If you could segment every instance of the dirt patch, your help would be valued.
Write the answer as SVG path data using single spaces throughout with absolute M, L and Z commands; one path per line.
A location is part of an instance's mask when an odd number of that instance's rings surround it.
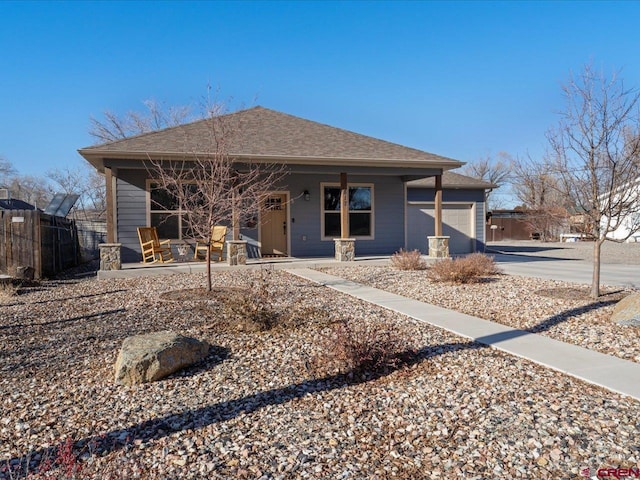
M 562 287 L 542 289 L 535 291 L 536 294 L 545 297 L 564 300 L 575 300 L 586 301 L 593 300 L 590 295 L 591 288 L 587 286 L 583 287 Z M 598 301 L 619 301 L 629 293 L 619 289 L 605 289 L 601 291 L 601 295 L 598 299 Z
M 231 297 L 236 298 L 240 295 L 249 295 L 250 293 L 249 289 L 238 287 L 214 287 L 210 292 L 205 288 L 199 288 L 175 290 L 163 293 L 159 296 L 162 300 L 176 302 L 191 302 L 195 301 L 210 302 L 210 301 L 221 302 L 228 301 Z

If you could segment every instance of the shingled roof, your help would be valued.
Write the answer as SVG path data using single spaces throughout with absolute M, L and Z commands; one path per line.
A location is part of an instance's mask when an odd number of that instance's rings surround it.
M 227 152 L 234 157 L 292 163 L 338 165 L 369 165 L 429 167 L 449 169 L 463 165 L 459 161 L 334 127 L 258 106 L 219 117 L 226 122 L 237 122 Z M 206 152 L 206 146 L 210 136 L 209 119 L 81 149 L 79 153 L 97 167 L 107 158 L 131 159 L 168 158 Z
M 442 187 L 448 189 L 490 189 L 499 188 L 495 184 L 471 177 L 455 173 L 448 171 L 444 171 L 442 177 Z M 435 181 L 434 177 L 420 179 L 407 182 L 407 188 L 435 188 Z

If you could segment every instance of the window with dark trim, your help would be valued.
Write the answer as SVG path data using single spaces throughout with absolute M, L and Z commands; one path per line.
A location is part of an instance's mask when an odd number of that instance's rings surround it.
M 150 200 L 149 205 L 149 212 L 150 226 L 156 227 L 159 237 L 167 239 L 179 239 L 192 237 L 189 231 L 188 224 L 186 220 L 188 213 L 181 208 L 178 196 L 166 189 L 161 187 L 156 182 L 150 181 L 148 185 L 149 196 Z M 184 184 L 183 188 L 193 189 L 198 188 L 193 184 Z
M 349 237 L 365 239 L 372 239 L 374 235 L 373 228 L 373 184 L 352 184 L 348 186 L 349 196 Z M 328 239 L 340 237 L 341 233 L 340 228 L 340 187 L 336 184 L 322 184 L 323 195 L 322 206 L 322 235 L 324 239 Z

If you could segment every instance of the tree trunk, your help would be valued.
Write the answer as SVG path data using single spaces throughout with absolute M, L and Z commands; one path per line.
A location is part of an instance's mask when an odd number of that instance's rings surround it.
M 211 241 L 211 237 L 209 240 L 207 252 L 206 257 L 206 261 L 207 267 L 206 271 L 207 281 L 207 291 L 210 292 L 212 291 L 211 269 L 211 247 L 210 243 Z
M 604 240 L 599 238 L 594 241 L 593 262 L 593 271 L 591 293 L 591 298 L 597 299 L 600 295 L 600 268 L 601 246 Z

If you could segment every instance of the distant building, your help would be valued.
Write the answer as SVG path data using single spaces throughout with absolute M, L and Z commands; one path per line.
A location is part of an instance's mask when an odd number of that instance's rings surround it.
M 486 238 L 488 242 L 508 240 L 528 240 L 534 237 L 531 226 L 526 222 L 527 212 L 520 210 L 495 210 L 487 214 L 486 231 Z
M 0 188 L 0 210 L 36 210 L 35 206 L 24 201 L 16 198 L 11 198 L 11 194 L 8 188 Z
M 640 241 L 640 177 L 636 180 L 626 184 L 616 191 L 613 197 L 613 203 L 625 202 L 627 206 L 626 208 L 627 214 L 611 219 L 613 230 L 606 234 L 608 238 L 619 241 L 636 242 Z M 605 216 L 602 220 L 603 227 L 607 224 L 608 218 Z

